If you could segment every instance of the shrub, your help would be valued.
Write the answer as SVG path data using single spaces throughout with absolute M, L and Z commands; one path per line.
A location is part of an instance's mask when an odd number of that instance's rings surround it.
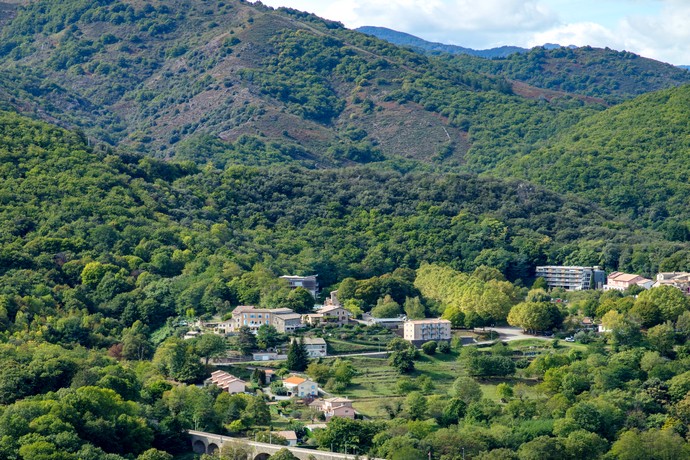
M 434 355 L 436 352 L 438 345 L 439 344 L 435 341 L 431 341 L 424 343 L 421 347 L 424 353 L 428 355 Z

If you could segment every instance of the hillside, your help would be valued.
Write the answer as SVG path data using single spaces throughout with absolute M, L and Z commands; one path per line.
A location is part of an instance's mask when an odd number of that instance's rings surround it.
M 639 56 L 634 53 L 588 47 L 547 49 L 542 47 L 537 47 L 524 54 L 514 54 L 503 59 L 484 60 L 461 56 L 457 57 L 468 70 L 500 76 L 512 80 L 520 81 L 536 87 L 601 98 L 610 103 L 617 103 L 647 93 L 676 86 L 690 82 L 690 73 L 675 66 Z
M 96 3 L 77 0 L 61 3 L 39 0 L 19 9 L 16 16 L 0 31 L 0 102 L 64 126 L 82 129 L 90 138 L 164 158 L 181 157 L 224 164 L 228 157 L 251 164 L 290 161 L 313 167 L 407 158 L 448 166 L 481 170 L 504 155 L 512 155 L 601 107 L 562 94 L 544 105 L 544 99 L 527 92 L 512 94 L 511 85 L 501 78 L 484 76 L 443 61 L 414 53 L 314 16 L 287 9 L 276 10 L 240 1 L 202 4 L 180 0 L 156 7 L 127 0 Z M 237 142 L 247 136 L 276 144 L 276 155 L 258 159 L 246 154 Z
M 566 199 L 523 183 L 452 174 L 400 173 L 363 167 L 313 171 L 291 167 L 255 168 L 235 165 L 221 172 L 209 166 L 201 170 L 191 163 L 176 163 L 88 148 L 80 136 L 6 112 L 0 118 L 2 176 L 0 213 L 2 225 L 0 276 L 6 294 L 29 295 L 39 285 L 79 284 L 75 275 L 89 260 L 106 261 L 132 271 L 147 271 L 185 285 L 203 274 L 187 270 L 214 254 L 236 264 L 238 272 L 249 271 L 257 262 L 276 273 L 317 272 L 325 286 L 348 276 L 365 277 L 386 273 L 398 267 L 416 268 L 422 261 L 446 263 L 468 271 L 482 264 L 497 266 L 513 279 L 531 277 L 534 265 L 545 262 L 580 261 L 618 267 L 618 259 L 610 257 L 637 242 L 642 252 L 656 238 L 652 232 L 634 234 L 625 229 L 631 225 L 576 199 Z M 658 258 L 672 254 L 678 247 L 656 242 Z M 114 294 L 103 292 L 106 305 Z
M 688 134 L 690 130 L 690 84 L 681 87 L 644 95 L 586 119 L 565 133 L 560 134 L 548 148 L 537 149 L 515 161 L 507 161 L 499 167 L 499 174 L 528 178 L 555 190 L 574 192 L 616 211 L 626 213 L 633 218 L 663 224 L 665 220 L 686 222 L 690 216 L 687 209 L 688 184 L 690 144 Z
M 286 420 L 269 409 L 261 394 L 232 395 L 201 383 L 215 367 L 203 366 L 204 358 L 221 354 L 228 347 L 246 354 L 242 342 L 208 334 L 187 341 L 181 338 L 194 318 L 227 315 L 238 303 L 273 307 L 293 303 L 292 292 L 277 275 L 317 273 L 326 293 L 338 283 L 343 297 L 365 307 L 401 309 L 394 297 L 423 316 L 427 308 L 472 326 L 494 318 L 528 322 L 530 328 L 561 324 L 567 312 L 555 303 L 519 299 L 550 299 L 545 291 L 520 289 L 538 263 L 593 264 L 650 274 L 659 269 L 688 269 L 687 244 L 662 242 L 658 233 L 639 228 L 634 221 L 621 220 L 586 201 L 558 195 L 523 182 L 477 177 L 469 174 L 403 173 L 366 166 L 313 171 L 293 166 L 229 166 L 224 170 L 150 158 L 89 144 L 83 135 L 8 112 L 0 112 L 0 333 L 0 458 L 32 460 L 57 456 L 66 460 L 172 460 L 168 453 L 188 454 L 187 429 L 198 428 L 228 436 L 246 435 L 250 439 Z M 674 354 L 675 334 L 687 335 L 690 304 L 680 291 L 669 287 L 643 293 L 638 299 L 618 293 L 568 292 L 568 309 L 619 321 L 609 347 L 600 338 L 579 334 L 580 344 L 533 340 L 481 349 L 473 346 L 410 357 L 414 371 L 396 371 L 395 362 L 367 357 L 313 361 L 306 373 L 346 367 L 351 375 L 337 393 L 349 395 L 375 421 L 349 421 L 343 436 L 364 455 L 375 451 L 383 458 L 396 458 L 397 442 L 408 442 L 400 427 L 420 429 L 422 441 L 434 447 L 434 460 L 460 457 L 462 445 L 475 457 L 494 448 L 493 458 L 535 457 L 542 445 L 565 452 L 565 445 L 581 446 L 580 438 L 595 440 L 576 452 L 628 452 L 630 436 L 657 436 L 657 431 L 621 431 L 632 417 L 655 419 L 685 408 L 690 363 L 685 355 Z M 311 330 L 334 344 L 406 344 L 377 328 L 325 326 Z M 670 395 L 649 409 L 626 416 L 629 401 L 648 397 L 653 383 Z M 666 458 L 684 458 L 688 446 L 674 430 L 662 430 Z M 407 391 L 426 405 L 416 420 L 409 416 Z M 637 311 L 650 321 L 649 344 L 637 331 Z M 554 382 L 552 367 L 576 384 Z M 351 430 L 369 427 L 385 434 L 376 438 L 371 430 L 354 437 Z M 614 427 L 604 430 L 603 414 L 614 413 Z M 324 432 L 330 436 L 342 424 L 337 416 Z M 531 311 L 547 306 L 550 323 Z M 458 397 L 469 386 L 474 394 L 466 403 Z M 425 456 L 423 450 L 407 446 L 415 459 Z M 251 386 L 249 371 L 233 366 Z M 331 441 L 317 436 L 319 447 L 329 449 Z M 286 335 L 273 333 L 276 344 L 287 340 Z M 404 398 L 404 411 L 389 405 Z M 389 422 L 383 414 L 391 410 L 399 414 Z M 555 400 L 561 405 L 557 414 L 549 407 Z M 259 332 L 248 350 L 258 349 Z M 424 394 L 412 390 L 426 382 Z M 595 414 L 581 421 L 580 413 Z
M 452 54 L 465 54 L 489 59 L 508 56 L 514 53 L 525 53 L 529 49 L 513 46 L 504 46 L 481 50 L 476 50 L 471 48 L 428 41 L 407 33 L 397 31 L 383 27 L 367 26 L 357 27 L 356 30 L 365 34 L 371 35 L 399 46 L 410 47 L 423 52 L 433 54 L 447 53 Z
M 480 50 L 429 42 L 412 35 L 385 28 L 365 26 L 356 30 L 379 38 L 400 46 L 410 47 L 424 53 L 439 55 L 456 55 L 460 66 L 469 71 L 499 76 L 543 89 L 604 99 L 609 103 L 617 103 L 645 93 L 667 88 L 690 82 L 690 73 L 682 71 L 684 66 L 675 66 L 639 56 L 634 53 L 588 47 L 561 46 L 550 44 L 530 49 L 507 46 L 485 50 Z

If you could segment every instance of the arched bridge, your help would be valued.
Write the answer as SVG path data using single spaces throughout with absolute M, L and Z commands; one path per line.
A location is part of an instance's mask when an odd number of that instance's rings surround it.
M 360 460 L 369 457 L 365 457 L 332 452 L 300 448 L 259 442 L 255 442 L 245 438 L 238 438 L 197 431 L 189 430 L 192 448 L 194 452 L 200 454 L 204 453 L 213 454 L 218 452 L 225 443 L 238 443 L 249 448 L 250 452 L 249 460 L 266 460 L 281 449 L 286 448 L 301 460 Z M 373 458 L 370 460 L 383 460 Z

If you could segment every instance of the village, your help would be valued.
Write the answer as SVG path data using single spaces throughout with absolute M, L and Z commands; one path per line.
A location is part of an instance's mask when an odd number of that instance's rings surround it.
M 210 362 L 217 368 L 205 382 L 231 394 L 263 392 L 278 417 L 270 426 L 281 425 L 280 418 L 284 419 L 283 428 L 269 431 L 270 442 L 290 446 L 306 445 L 311 430 L 324 429 L 333 418 L 366 419 L 367 415 L 359 412 L 356 407 L 357 399 L 339 394 L 349 383 L 353 375 L 366 369 L 354 369 L 348 360 L 360 357 L 382 361 L 390 355 L 389 344 L 395 339 L 402 340 L 432 356 L 437 349 L 442 352 L 472 344 L 482 346 L 515 340 L 528 341 L 530 350 L 540 350 L 533 340 L 551 340 L 557 331 L 542 331 L 528 336 L 517 328 L 495 327 L 469 331 L 454 329 L 450 320 L 439 318 L 409 319 L 403 315 L 387 318 L 379 318 L 366 313 L 358 317 L 342 306 L 337 297 L 337 291 L 333 291 L 310 313 L 298 313 L 288 308 L 261 308 L 254 306 L 237 306 L 227 319 L 198 320 L 191 325 L 184 338 L 193 339 L 205 334 L 236 338 L 243 334 L 248 337 L 273 336 L 263 348 L 257 344 L 247 353 L 229 351 L 211 358 Z M 599 267 L 567 266 L 541 266 L 535 271 L 550 290 L 580 291 L 589 290 L 613 291 L 646 290 L 669 285 L 690 294 L 690 273 L 678 272 L 659 273 L 654 280 L 633 274 L 614 272 L 607 275 Z M 292 289 L 305 289 L 316 299 L 320 293 L 316 275 L 310 276 L 284 276 Z M 334 367 L 345 362 L 345 376 L 339 386 L 331 380 L 319 378 L 319 371 L 327 372 L 326 358 Z M 594 333 L 606 333 L 608 328 L 584 316 L 577 325 L 577 330 Z M 303 365 L 286 364 L 293 352 L 303 353 Z M 576 346 L 574 337 L 559 335 L 571 346 Z M 536 356 L 540 351 L 523 351 L 520 356 Z M 251 375 L 248 380 L 233 374 Z

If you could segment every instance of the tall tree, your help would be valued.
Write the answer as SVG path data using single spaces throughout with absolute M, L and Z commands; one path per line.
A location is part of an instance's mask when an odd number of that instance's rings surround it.
M 277 345 L 280 341 L 280 336 L 278 332 L 275 327 L 271 325 L 263 324 L 259 328 L 257 332 L 256 339 L 257 345 L 260 349 L 265 350 L 273 347 Z
M 225 338 L 215 334 L 204 334 L 195 339 L 193 345 L 196 351 L 201 357 L 205 359 L 205 364 L 208 365 L 209 359 L 212 357 L 220 356 L 224 354 L 227 348 L 227 342 Z
M 137 319 L 130 328 L 124 328 L 123 333 L 122 356 L 131 360 L 141 360 L 150 358 L 154 350 L 153 346 L 148 339 L 148 327 Z
M 248 326 L 241 326 L 238 332 L 236 339 L 236 343 L 237 347 L 242 353 L 246 355 L 257 349 L 257 341 L 255 336 L 251 330 Z
M 412 344 L 400 338 L 396 338 L 390 341 L 387 348 L 390 352 L 389 359 L 389 364 L 400 373 L 409 373 L 415 370 L 415 366 L 414 361 L 417 356 L 417 350 Z
M 309 366 L 309 359 L 307 349 L 304 340 L 301 336 L 299 339 L 294 339 L 291 343 L 288 351 L 287 362 L 288 369 L 300 372 L 304 371 Z

